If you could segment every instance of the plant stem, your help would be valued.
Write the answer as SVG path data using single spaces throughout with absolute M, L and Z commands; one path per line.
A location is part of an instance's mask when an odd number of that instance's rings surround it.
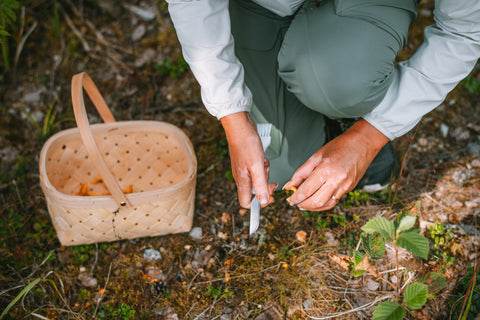
M 395 253 L 395 275 L 397 279 L 396 278 L 395 289 L 396 299 L 397 303 L 400 303 L 400 279 L 398 274 L 399 268 L 399 267 L 398 248 L 396 244 L 396 239 L 394 239 L 393 242 Z

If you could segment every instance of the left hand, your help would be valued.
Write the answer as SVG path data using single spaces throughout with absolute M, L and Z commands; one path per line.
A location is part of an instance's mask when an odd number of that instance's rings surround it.
M 345 132 L 329 142 L 312 155 L 295 173 L 283 188 L 288 189 L 295 186 L 297 190 L 290 198 L 290 204 L 298 206 L 301 210 L 316 211 L 328 210 L 334 207 L 339 199 L 346 193 L 353 190 L 364 174 L 368 167 L 382 147 L 388 142 L 388 138 L 366 121 L 361 119 Z

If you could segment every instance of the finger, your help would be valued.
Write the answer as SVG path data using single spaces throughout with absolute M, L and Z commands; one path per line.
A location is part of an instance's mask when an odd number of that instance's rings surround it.
M 252 197 L 252 184 L 248 170 L 244 169 L 239 172 L 236 173 L 234 177 L 237 185 L 237 190 L 239 202 L 240 206 L 244 208 L 250 208 L 250 205 Z
M 260 204 L 263 206 L 267 205 L 270 197 L 265 174 L 264 169 L 263 167 L 256 166 L 252 166 L 251 169 L 250 173 L 252 180 L 253 187 L 255 191 L 256 196 Z
M 316 204 L 314 203 L 311 204 L 307 202 L 298 205 L 298 206 L 300 210 L 317 211 L 324 211 L 329 210 L 336 206 L 340 200 L 343 195 L 345 194 L 342 190 L 344 189 L 340 188 L 336 190 L 335 191 L 327 201 L 322 205 L 319 203 Z
M 309 177 L 302 182 L 298 187 L 297 191 L 293 193 L 290 199 L 290 205 L 297 205 L 301 203 L 312 196 L 326 183 L 326 179 L 325 179 L 318 170 L 311 173 Z
M 303 210 L 316 211 L 321 211 L 330 209 L 335 206 L 339 198 L 340 197 L 335 194 L 339 194 L 335 186 L 325 184 L 322 188 L 318 189 L 312 196 L 301 202 L 296 205 Z
M 274 202 L 275 202 L 275 197 L 274 199 L 273 194 L 278 187 L 278 183 L 270 183 L 269 185 L 268 183 L 269 196 L 269 200 L 267 204 L 262 206 L 262 208 L 267 206 Z
M 291 179 L 286 183 L 282 189 L 287 190 L 292 187 L 294 187 L 298 188 L 303 181 L 309 177 L 314 170 L 318 164 L 320 162 L 321 158 L 315 154 L 307 160 L 304 164 L 297 169 Z

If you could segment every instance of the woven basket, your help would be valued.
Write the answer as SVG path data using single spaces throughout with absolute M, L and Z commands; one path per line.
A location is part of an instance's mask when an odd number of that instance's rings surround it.
M 39 163 L 40 183 L 45 196 L 51 218 L 61 244 L 67 246 L 184 232 L 191 230 L 193 219 L 196 176 L 196 158 L 190 140 L 179 128 L 167 123 L 156 121 L 130 121 L 116 122 L 109 109 L 95 85 L 87 74 L 81 72 L 72 78 L 72 101 L 78 128 L 64 130 L 51 137 L 42 148 Z M 96 107 L 105 123 L 89 125 L 83 98 L 82 85 Z

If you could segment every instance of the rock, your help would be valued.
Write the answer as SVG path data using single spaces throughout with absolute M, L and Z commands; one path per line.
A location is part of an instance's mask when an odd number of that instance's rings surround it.
M 480 145 L 476 143 L 470 142 L 467 146 L 469 153 L 474 154 L 480 154 Z
M 476 168 L 480 168 L 480 159 L 475 159 L 471 162 L 471 166 Z
M 36 91 L 29 93 L 24 96 L 22 100 L 26 103 L 36 103 L 40 102 L 41 96 L 42 93 L 46 91 L 46 89 L 44 86 Z
M 15 148 L 11 146 L 8 146 L 0 150 L 0 159 L 8 163 L 13 161 L 13 160 L 17 159 L 18 155 L 19 155 L 19 151 Z
M 143 8 L 138 6 L 126 4 L 124 6 L 130 11 L 145 21 L 151 21 L 155 19 L 156 15 L 153 9 L 154 8 Z
M 131 37 L 132 41 L 136 42 L 142 38 L 145 34 L 146 33 L 146 29 L 145 25 L 141 24 L 137 26 L 132 33 Z
M 365 281 L 365 285 L 369 291 L 375 291 L 379 288 L 380 284 L 372 279 L 371 279 L 370 278 Z
M 80 272 L 79 277 L 78 275 L 78 280 L 80 280 L 82 286 L 87 287 L 93 287 L 97 286 L 98 282 L 98 280 L 92 276 L 92 274 L 85 272 Z
M 198 239 L 202 237 L 203 233 L 203 232 L 201 227 L 195 227 L 190 231 L 189 236 L 195 239 Z
M 303 308 L 307 310 L 311 310 L 313 306 L 312 307 L 312 303 L 309 299 L 305 299 L 307 300 L 304 300 L 302 304 Z
M 462 141 L 466 140 L 470 138 L 470 132 L 460 127 L 457 127 L 451 134 L 451 136 L 455 138 L 458 141 Z
M 157 260 L 162 259 L 161 253 L 158 251 L 154 249 L 146 249 L 144 252 L 143 257 L 151 261 L 155 261 Z
M 442 123 L 439 128 L 440 132 L 442 136 L 442 137 L 446 138 L 448 135 L 449 127 L 446 125 Z
M 150 267 L 146 267 L 145 271 L 145 275 L 146 275 L 151 278 L 154 279 L 161 281 L 165 281 L 166 280 L 166 276 L 162 273 L 164 272 L 158 268 L 153 266 L 148 266 Z
M 171 307 L 166 310 L 166 315 L 165 319 L 168 320 L 177 320 L 179 319 L 178 316 L 173 308 L 172 309 Z
M 467 175 L 464 171 L 460 170 L 456 171 L 452 174 L 452 178 L 456 184 L 461 185 L 468 179 Z
M 337 240 L 336 240 L 333 234 L 334 233 L 329 232 L 325 232 L 324 235 L 326 239 L 328 245 L 331 246 L 335 247 L 339 245 L 341 243 Z

